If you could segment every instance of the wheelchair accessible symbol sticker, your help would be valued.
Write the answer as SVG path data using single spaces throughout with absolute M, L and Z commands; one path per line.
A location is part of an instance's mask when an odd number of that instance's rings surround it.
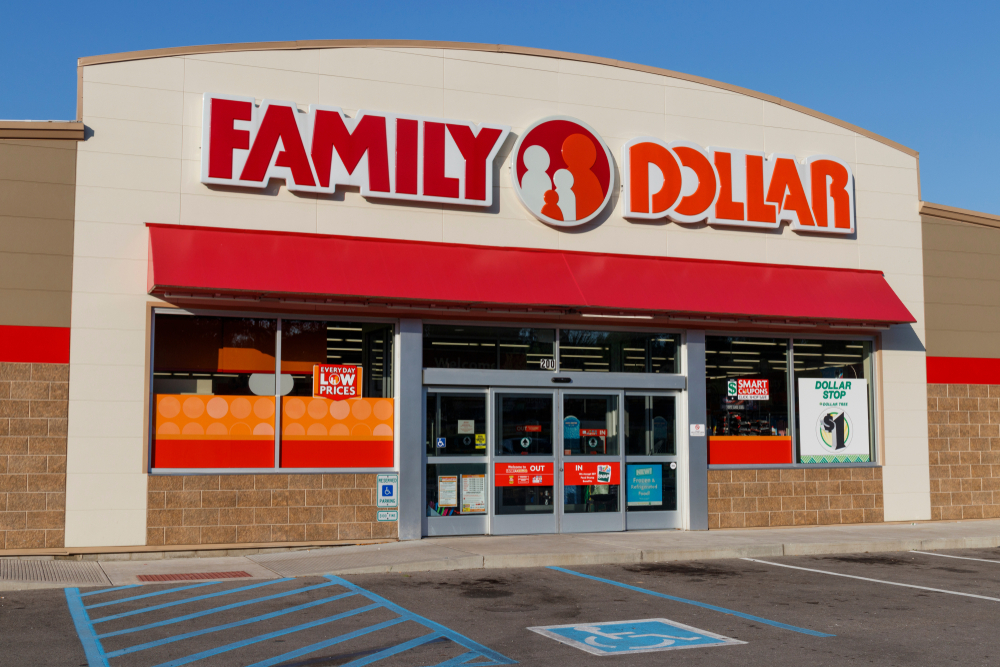
M 533 627 L 527 629 L 595 655 L 601 656 L 742 644 L 747 643 L 661 618 L 639 620 Z

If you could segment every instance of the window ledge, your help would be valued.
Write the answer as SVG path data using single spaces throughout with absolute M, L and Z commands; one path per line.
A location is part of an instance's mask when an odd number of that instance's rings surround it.
M 864 463 L 837 463 L 815 464 L 743 464 L 709 465 L 708 470 L 751 470 L 774 469 L 807 469 L 830 468 L 878 468 L 883 466 L 879 463 L 875 462 L 868 462 Z

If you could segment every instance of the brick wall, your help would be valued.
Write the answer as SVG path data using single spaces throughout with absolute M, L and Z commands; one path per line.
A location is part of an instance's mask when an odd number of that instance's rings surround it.
M 1000 385 L 928 384 L 929 451 L 932 520 L 1000 518 Z
M 712 470 L 708 471 L 709 529 L 726 528 L 829 524 L 874 523 L 883 521 L 882 469 L 868 467 L 861 468 L 770 469 L 766 470 Z
M 282 474 L 246 475 L 199 475 L 177 476 L 150 475 L 148 484 L 147 545 L 202 545 L 248 543 L 354 540 L 397 537 L 396 524 L 391 522 L 377 522 L 374 492 L 376 475 L 372 474 Z
M 66 445 L 69 366 L 61 364 L 2 363 L 0 367 L 0 549 L 60 548 L 64 546 L 66 468 Z

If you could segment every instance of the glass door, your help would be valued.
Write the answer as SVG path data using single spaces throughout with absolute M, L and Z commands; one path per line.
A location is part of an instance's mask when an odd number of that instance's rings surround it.
M 681 518 L 678 509 L 678 481 L 681 477 L 677 443 L 677 395 L 672 393 L 638 392 L 625 392 L 625 480 L 626 528 L 631 529 L 681 528 Z
M 493 481 L 494 491 L 491 533 L 498 534 L 554 533 L 558 531 L 556 481 L 556 450 L 558 435 L 554 428 L 555 391 L 505 390 L 494 393 Z
M 568 390 L 559 390 L 561 432 L 560 461 L 562 496 L 560 532 L 594 532 L 619 531 L 624 529 L 623 502 L 621 491 L 621 440 L 619 415 L 622 396 L 620 392 Z
M 426 461 L 425 510 L 427 535 L 485 534 L 487 530 L 488 504 L 488 417 L 487 410 L 488 392 L 484 389 L 477 390 L 429 389 L 426 393 L 426 430 L 425 439 Z

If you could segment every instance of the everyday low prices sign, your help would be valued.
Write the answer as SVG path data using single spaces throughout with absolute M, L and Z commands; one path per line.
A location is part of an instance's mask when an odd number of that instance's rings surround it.
M 727 393 L 729 398 L 737 400 L 754 400 L 765 401 L 769 400 L 769 381 L 766 379 L 729 379 L 727 385 Z
M 871 460 L 870 449 L 868 385 L 867 379 L 834 379 L 799 378 L 798 383 L 798 395 L 800 422 L 800 459 L 802 463 L 814 463 L 867 462 Z
M 313 398 L 324 398 L 332 400 L 342 400 L 358 398 L 362 398 L 361 381 L 362 370 L 359 366 L 347 365 L 313 365 Z

